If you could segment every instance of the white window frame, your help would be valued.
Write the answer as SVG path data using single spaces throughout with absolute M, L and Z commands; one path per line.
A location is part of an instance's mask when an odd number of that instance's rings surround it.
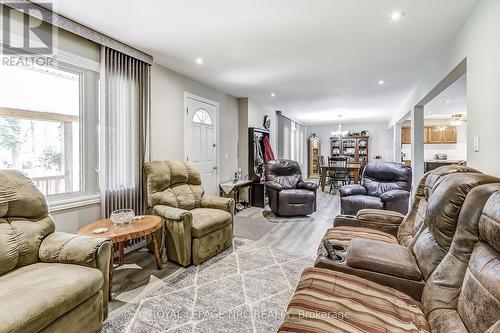
M 58 49 L 54 49 L 55 59 L 53 67 L 62 70 L 71 72 L 80 76 L 80 112 L 79 116 L 80 172 L 80 191 L 71 193 L 56 194 L 47 196 L 50 212 L 54 212 L 74 208 L 100 203 L 99 176 L 99 95 L 100 63 L 96 61 Z M 11 36 L 11 45 L 22 45 L 23 41 L 21 37 Z M 32 52 L 32 56 L 47 56 L 33 52 Z
M 73 64 L 58 62 L 56 68 L 79 75 L 80 79 L 80 112 L 79 117 L 80 175 L 80 191 L 71 193 L 65 193 L 50 195 L 47 196 L 51 211 L 56 211 L 100 202 L 98 173 L 99 159 L 99 134 L 98 130 L 99 126 L 99 73 L 89 69 Z

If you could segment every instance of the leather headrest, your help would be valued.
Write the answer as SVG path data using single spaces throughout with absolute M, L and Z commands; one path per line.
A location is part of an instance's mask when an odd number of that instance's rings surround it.
M 299 165 L 297 161 L 290 160 L 286 159 L 278 159 L 276 160 L 268 161 L 266 165 L 266 180 L 268 175 L 272 177 L 272 176 L 276 177 L 289 176 L 300 174 L 301 176 L 301 170 Z
M 441 178 L 446 175 L 456 173 L 482 173 L 475 169 L 466 166 L 460 165 L 445 165 L 430 171 L 426 175 L 424 191 L 424 196 L 428 199 L 431 193 L 430 192 Z
M 406 164 L 395 162 L 371 162 L 366 165 L 363 172 L 363 177 L 369 178 L 383 182 L 400 182 L 403 184 L 408 184 L 408 188 L 405 190 L 410 190 L 410 186 L 412 177 L 412 171 L 411 167 L 404 165 Z
M 472 189 L 480 185 L 500 182 L 499 178 L 479 173 L 453 173 L 441 177 L 438 184 L 433 189 L 427 203 L 427 209 L 425 219 L 425 223 L 429 228 L 438 244 L 444 249 L 449 248 L 455 232 L 460 212 L 467 196 Z
M 500 252 L 500 190 L 499 190 L 492 194 L 486 203 L 481 216 L 479 224 L 479 238 L 483 241 L 487 243 L 497 251 Z

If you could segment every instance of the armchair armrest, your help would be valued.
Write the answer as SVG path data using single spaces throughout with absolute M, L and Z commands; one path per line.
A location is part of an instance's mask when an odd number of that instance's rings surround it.
M 41 262 L 69 264 L 75 264 L 89 267 L 99 269 L 103 276 L 103 284 L 102 288 L 103 294 L 103 303 L 104 319 L 106 319 L 108 312 L 109 278 L 110 261 L 113 247 L 112 242 L 107 238 L 103 238 L 87 236 L 82 236 L 60 232 L 54 232 L 43 239 L 39 248 L 39 258 Z
M 60 232 L 54 232 L 43 239 L 39 249 L 39 259 L 43 262 L 55 263 L 74 264 L 95 268 L 98 268 L 98 260 L 107 258 L 99 258 L 98 253 L 101 246 L 109 246 L 111 249 L 111 241 L 107 238 L 102 238 L 87 236 L 82 236 Z
M 301 181 L 297 183 L 297 188 L 304 189 L 308 190 L 313 191 L 317 190 L 318 187 L 317 184 L 316 184 L 312 182 L 307 182 Z
M 391 190 L 384 193 L 380 196 L 380 199 L 385 202 L 389 202 L 407 200 L 410 196 L 410 192 L 403 190 Z
M 265 184 L 265 186 L 273 190 L 277 191 L 281 191 L 283 188 L 280 184 L 272 181 L 266 181 Z
M 171 250 L 169 250 L 169 258 L 178 263 L 184 266 L 191 264 L 192 221 L 193 217 L 190 211 L 165 205 L 156 205 L 149 210 L 154 214 L 163 217 L 164 221 L 163 228 L 157 231 L 153 237 L 156 237 L 157 243 L 160 244 L 160 251 L 165 262 L 167 260 L 166 253 L 166 247 L 171 245 Z M 152 251 L 152 243 L 150 242 L 148 246 Z
M 402 222 L 405 217 L 406 216 L 398 212 L 378 209 L 363 209 L 357 212 L 356 219 L 363 221 L 384 224 L 391 224 L 398 225 Z
M 352 185 L 348 185 L 342 186 L 339 190 L 340 195 L 342 196 L 361 195 L 366 195 L 367 191 L 365 187 L 358 184 L 354 184 Z
M 229 198 L 220 197 L 204 195 L 201 200 L 201 205 L 203 208 L 207 208 L 218 209 L 226 211 L 232 214 L 234 214 L 235 207 L 235 203 L 233 199 Z
M 187 210 L 182 209 L 168 206 L 164 205 L 155 205 L 153 208 L 153 212 L 157 215 L 169 220 L 181 221 L 185 219 L 186 216 L 191 216 L 191 213 Z

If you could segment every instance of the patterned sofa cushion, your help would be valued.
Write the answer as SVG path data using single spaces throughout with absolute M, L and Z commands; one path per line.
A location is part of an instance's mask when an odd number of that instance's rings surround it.
M 304 271 L 295 292 L 289 304 L 286 317 L 278 332 L 397 332 L 430 332 L 428 325 L 419 303 L 408 296 L 394 289 L 380 285 L 358 277 L 324 269 L 310 268 Z
M 353 238 L 359 238 L 375 240 L 384 242 L 389 243 L 398 244 L 397 238 L 387 233 L 373 229 L 365 228 L 361 227 L 347 226 L 340 226 L 329 229 L 324 236 L 318 248 L 318 254 L 326 254 L 323 244 L 323 240 L 327 239 L 334 243 L 343 245 L 347 247 L 350 243 Z

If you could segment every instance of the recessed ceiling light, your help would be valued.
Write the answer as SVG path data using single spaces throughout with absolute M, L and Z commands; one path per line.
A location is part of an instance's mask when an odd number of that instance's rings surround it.
M 396 22 L 397 22 L 401 21 L 405 13 L 400 11 L 395 11 L 391 13 L 390 17 L 391 21 Z
M 451 100 L 446 100 L 445 102 L 446 104 L 450 104 L 451 102 Z
M 384 85 L 385 84 L 385 80 L 379 80 L 378 83 L 380 85 Z
M 273 91 L 270 95 L 271 97 L 275 97 L 276 95 Z
M 196 62 L 198 65 L 202 65 L 204 62 L 203 58 L 199 57 L 197 59 L 196 57 Z

